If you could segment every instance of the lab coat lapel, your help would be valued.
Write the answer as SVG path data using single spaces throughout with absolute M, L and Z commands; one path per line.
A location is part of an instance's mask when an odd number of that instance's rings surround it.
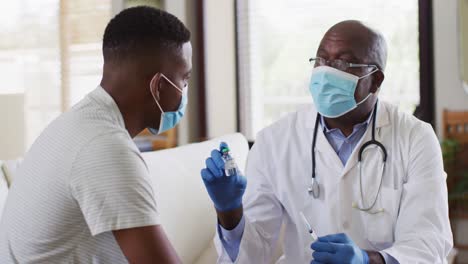
M 365 133 L 359 142 L 354 149 L 347 162 L 344 168 L 343 172 L 341 176 L 342 177 L 352 170 L 356 166 L 358 162 L 358 156 L 361 146 L 372 138 L 372 120 L 368 125 Z M 375 138 L 377 141 L 381 141 L 380 134 L 379 132 L 381 128 L 390 125 L 390 121 L 388 109 L 386 108 L 385 104 L 380 101 L 378 103 Z M 377 146 L 369 146 L 370 149 Z
M 329 163 L 335 165 L 331 168 L 336 168 L 338 165 L 339 167 L 338 171 L 341 171 L 343 169 L 343 165 L 338 155 L 330 144 L 323 131 L 323 128 L 320 124 L 317 133 L 316 154 L 317 156 L 319 155 L 323 155 L 326 157 L 322 159 L 329 162 Z M 318 163 L 320 164 L 320 158 L 316 157 Z M 315 119 L 314 117 L 314 121 L 315 123 Z M 317 166 L 321 166 L 323 165 L 319 165 Z

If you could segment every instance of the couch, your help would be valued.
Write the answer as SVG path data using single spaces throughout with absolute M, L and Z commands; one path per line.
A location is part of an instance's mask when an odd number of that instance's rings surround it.
M 154 186 L 157 205 L 160 212 L 162 225 L 175 248 L 184 263 L 195 263 L 203 264 L 216 263 L 217 256 L 213 241 L 217 224 L 215 211 L 201 178 L 200 171 L 205 165 L 205 161 L 213 149 L 218 148 L 221 141 L 227 142 L 230 147 L 239 167 L 244 171 L 248 150 L 248 142 L 241 134 L 234 134 L 199 143 L 183 146 L 177 148 L 152 152 L 144 152 L 143 156 L 147 163 L 150 172 L 154 177 Z
M 248 142 L 241 134 L 233 134 L 200 143 L 192 144 L 171 149 L 151 152 L 146 152 L 142 154 L 148 166 L 150 173 L 153 177 L 153 182 L 157 205 L 161 219 L 161 223 L 170 240 L 184 263 L 206 264 L 216 263 L 217 255 L 213 243 L 216 227 L 216 215 L 211 201 L 204 187 L 200 174 L 201 169 L 205 166 L 205 161 L 213 149 L 218 148 L 221 141 L 227 142 L 230 147 L 239 167 L 244 170 L 248 151 Z M 0 161 L 0 217 L 8 192 L 8 187 L 14 179 L 16 168 L 20 164 L 20 160 L 14 161 Z

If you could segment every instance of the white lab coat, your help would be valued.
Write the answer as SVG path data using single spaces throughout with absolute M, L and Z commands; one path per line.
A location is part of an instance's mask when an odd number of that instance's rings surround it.
M 386 147 L 388 155 L 382 186 L 375 208 L 385 210 L 381 213 L 371 214 L 352 208 L 352 203 L 357 201 L 361 205 L 357 159 L 359 149 L 363 143 L 371 139 L 371 123 L 344 167 L 320 128 L 318 132 L 316 148 L 317 176 L 321 190 L 319 200 L 309 195 L 307 189 L 311 181 L 311 144 L 317 110 L 310 106 L 289 115 L 259 133 L 256 142 L 249 155 L 245 173 L 248 183 L 243 202 L 246 223 L 236 263 L 271 263 L 282 224 L 285 229 L 283 245 L 284 251 L 278 263 L 308 263 L 312 260 L 311 239 L 303 222 L 299 217 L 300 210 L 304 213 L 319 236 L 344 232 L 362 249 L 386 252 L 401 263 L 446 263 L 446 257 L 452 247 L 452 235 L 449 221 L 446 180 L 439 143 L 430 125 L 421 121 L 410 115 L 398 111 L 396 107 L 384 102 L 379 102 L 376 124 L 376 139 Z M 364 157 L 362 178 L 364 201 L 371 204 L 376 194 L 380 178 L 379 170 L 382 160 L 376 146 L 371 146 Z M 218 263 L 232 263 L 216 234 L 215 242 L 219 256 Z

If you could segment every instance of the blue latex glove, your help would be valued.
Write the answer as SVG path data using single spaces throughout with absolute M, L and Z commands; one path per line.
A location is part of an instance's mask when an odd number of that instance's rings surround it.
M 216 209 L 223 212 L 233 210 L 239 208 L 242 204 L 242 197 L 245 191 L 247 182 L 245 177 L 241 175 L 234 175 L 227 177 L 224 170 L 224 162 L 220 151 L 223 147 L 227 147 L 226 143 L 222 142 L 220 145 L 220 150 L 213 150 L 211 153 L 211 157 L 206 160 L 206 168 L 201 171 L 201 175 L 209 195 L 213 202 Z
M 312 255 L 314 259 L 310 264 L 329 263 L 336 264 L 340 263 L 351 264 L 369 264 L 369 258 L 367 252 L 359 248 L 346 234 L 340 233 L 341 234 L 336 234 L 319 237 L 318 240 L 311 244 L 311 248 L 315 251 Z

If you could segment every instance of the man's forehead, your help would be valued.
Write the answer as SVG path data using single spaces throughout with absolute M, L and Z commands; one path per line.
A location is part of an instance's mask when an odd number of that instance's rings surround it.
M 183 58 L 187 60 L 191 60 L 192 52 L 192 46 L 190 42 L 186 42 L 188 43 L 184 43 L 181 48 Z
M 160 58 L 164 61 L 164 65 L 165 65 L 173 70 L 181 71 L 187 72 L 191 70 L 192 64 L 191 59 L 192 61 L 192 50 L 190 45 L 188 46 L 185 44 L 177 48 L 173 47 L 168 48 L 165 52 L 160 54 Z
M 369 48 L 369 44 L 367 41 L 366 37 L 359 34 L 351 34 L 344 32 L 327 32 L 323 38 L 321 42 L 317 53 L 321 54 L 325 53 L 327 56 L 336 57 L 342 56 L 353 57 L 357 59 L 364 59 Z
M 192 67 L 192 47 L 190 42 L 186 42 L 188 43 L 183 44 L 182 49 L 182 57 L 187 71 L 190 71 Z

